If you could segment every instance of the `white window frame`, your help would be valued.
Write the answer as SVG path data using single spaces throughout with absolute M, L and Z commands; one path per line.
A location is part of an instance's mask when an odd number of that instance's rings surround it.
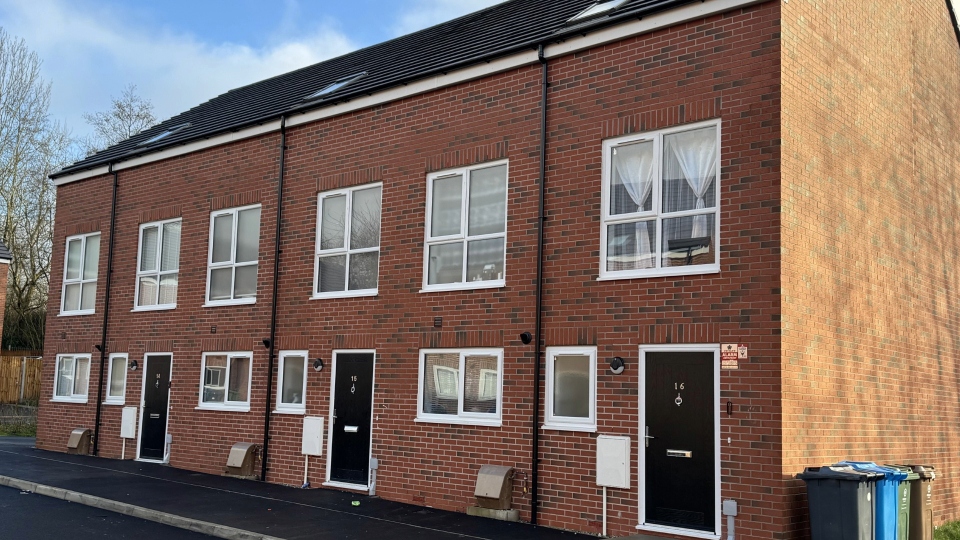
M 63 263 L 63 280 L 61 292 L 61 307 L 59 315 L 64 316 L 86 315 L 95 313 L 96 299 L 96 294 L 94 300 L 94 308 L 86 310 L 82 309 L 66 311 L 65 308 L 66 290 L 68 285 L 79 284 L 81 287 L 80 305 L 82 306 L 82 289 L 83 285 L 91 283 L 97 284 L 99 276 L 99 268 L 96 277 L 92 279 L 84 279 L 83 276 L 85 268 L 87 243 L 89 237 L 98 236 L 102 233 L 98 232 L 80 234 L 67 237 L 65 241 L 65 247 Z M 78 278 L 72 279 L 67 278 L 69 251 L 70 241 L 81 239 L 80 267 Z M 98 251 L 97 264 L 99 265 L 100 253 Z
M 89 385 L 91 375 L 91 366 L 92 362 L 90 354 L 59 354 L 56 356 L 53 394 L 51 402 L 76 403 L 88 403 Z M 72 387 L 70 395 L 64 396 L 58 396 L 59 375 L 61 363 L 70 359 L 73 363 L 73 372 Z M 77 360 L 86 358 L 87 362 L 87 387 L 82 395 L 75 393 L 76 388 Z
M 286 351 L 280 351 L 279 356 L 276 395 L 276 409 L 272 412 L 283 414 L 305 414 L 306 406 L 306 396 L 309 362 L 309 352 L 305 350 L 288 350 Z M 300 404 L 286 404 L 282 402 L 283 396 L 284 367 L 288 357 L 297 357 L 299 356 L 303 358 L 303 379 Z
M 602 144 L 602 212 L 600 242 L 599 280 L 610 280 L 665 276 L 698 275 L 720 272 L 720 226 L 721 162 L 721 119 L 709 120 L 670 128 L 604 140 Z M 714 264 L 662 267 L 662 220 L 695 215 L 706 215 L 712 213 L 706 208 L 663 214 L 661 203 L 663 164 L 663 137 L 671 134 L 701 129 L 713 126 L 716 130 L 717 160 L 715 186 L 715 199 L 712 211 L 714 217 L 715 259 Z M 651 194 L 652 210 L 626 214 L 610 215 L 610 183 L 612 179 L 612 150 L 619 146 L 643 141 L 653 141 L 653 151 L 657 161 L 657 170 Z M 616 224 L 637 222 L 644 218 L 653 218 L 657 228 L 655 257 L 656 267 L 647 269 L 607 271 L 607 241 L 608 227 Z
M 137 259 L 134 304 L 134 311 L 147 311 L 175 309 L 177 305 L 176 301 L 170 304 L 159 304 L 160 281 L 164 276 L 179 273 L 179 255 L 176 268 L 172 270 L 161 270 L 161 263 L 163 252 L 163 232 L 165 224 L 181 222 L 181 245 L 183 232 L 182 227 L 182 218 L 175 218 L 166 220 L 150 222 L 141 224 L 139 228 L 139 239 L 137 253 Z M 157 251 L 156 255 L 157 267 L 155 271 L 141 271 L 141 263 L 144 229 L 157 226 L 158 230 Z M 144 306 L 139 306 L 139 287 L 141 278 L 155 276 L 157 280 L 157 304 Z M 179 293 L 179 275 L 178 276 L 178 295 Z
M 381 201 L 380 230 L 382 238 L 382 216 L 383 184 L 378 182 L 342 189 L 322 192 L 317 194 L 317 213 L 314 279 L 311 299 L 358 297 L 377 295 L 379 282 L 379 263 L 380 241 L 379 237 L 376 247 L 368 248 L 350 249 L 353 204 L 354 192 L 380 187 Z M 346 196 L 344 232 L 344 246 L 340 248 L 334 248 L 321 250 L 321 232 L 323 199 L 342 195 Z M 378 266 L 377 287 L 367 289 L 349 290 L 350 254 L 378 252 Z M 334 255 L 346 255 L 345 272 L 345 291 L 319 292 L 319 277 L 320 269 L 319 262 L 321 258 Z
M 246 210 L 257 208 L 261 209 L 260 222 L 258 229 L 258 236 L 262 227 L 262 206 L 258 204 L 244 206 L 218 210 L 211 212 L 208 241 L 208 261 L 205 300 L 204 307 L 252 304 L 256 304 L 256 293 L 253 297 L 245 298 L 233 298 L 221 300 L 210 300 L 211 285 L 211 276 L 213 270 L 224 268 L 233 268 L 233 279 L 231 283 L 231 296 L 234 295 L 236 268 L 256 265 L 258 269 L 257 285 L 259 281 L 259 238 L 258 242 L 258 256 L 256 260 L 251 262 L 236 263 L 238 216 L 239 212 Z M 214 225 L 216 217 L 222 216 L 232 213 L 232 237 L 230 261 L 214 263 L 212 259 L 214 246 Z
M 425 229 L 423 263 L 423 285 L 421 293 L 439 291 L 468 290 L 504 287 L 507 273 L 507 229 L 510 201 L 509 193 L 510 181 L 509 160 L 498 160 L 455 169 L 450 169 L 429 174 L 427 178 L 427 201 L 425 209 Z M 473 171 L 501 166 L 506 167 L 505 180 L 506 184 L 505 195 L 504 232 L 470 236 L 467 229 L 469 222 L 469 193 L 470 175 Z M 462 175 L 461 190 L 461 209 L 460 234 L 431 238 L 433 194 L 434 179 Z M 469 241 L 491 239 L 504 238 L 503 272 L 500 279 L 484 281 L 467 281 L 467 258 Z M 458 239 L 463 246 L 462 277 L 463 281 L 459 282 L 438 284 L 429 284 L 429 251 L 431 246 L 455 243 Z
M 128 353 L 111 353 L 108 358 L 108 362 L 107 377 L 105 381 L 106 390 L 103 405 L 125 405 L 125 394 L 127 383 L 127 373 Z M 122 360 L 120 368 L 124 374 L 123 381 L 123 385 L 120 396 L 110 396 L 110 386 L 114 370 L 114 360 Z
M 419 356 L 417 408 L 417 416 L 414 422 L 500 427 L 502 423 L 503 389 L 503 349 L 465 348 L 461 349 L 421 349 Z M 458 407 L 457 414 L 431 414 L 423 412 L 423 400 L 425 388 L 424 368 L 427 354 L 459 354 L 459 359 L 457 395 Z M 497 360 L 498 384 L 496 400 L 496 414 L 463 412 L 463 396 L 465 365 L 467 356 L 495 356 Z M 449 370 L 453 368 L 441 366 Z
M 250 408 L 252 383 L 254 368 L 252 351 L 211 351 L 202 354 L 197 410 L 216 410 L 242 412 L 249 412 Z M 208 356 L 226 356 L 227 360 L 224 372 L 224 399 L 223 403 L 203 402 L 203 394 L 206 366 Z M 247 401 L 227 401 L 229 383 L 230 379 L 231 358 L 243 357 L 249 359 L 249 366 L 247 396 Z
M 542 428 L 547 429 L 566 431 L 597 432 L 596 400 L 597 388 L 597 347 L 569 347 L 547 347 L 546 357 L 545 418 Z M 568 417 L 554 415 L 554 362 L 556 357 L 562 355 L 587 356 L 589 360 L 589 418 Z

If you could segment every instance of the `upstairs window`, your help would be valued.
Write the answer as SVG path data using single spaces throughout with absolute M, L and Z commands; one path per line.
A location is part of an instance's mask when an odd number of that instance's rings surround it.
M 665 275 L 701 274 L 719 271 L 719 123 L 712 122 L 605 141 L 603 145 L 603 222 L 601 232 L 601 279 L 610 279 Z
M 377 293 L 381 212 L 381 185 L 374 185 L 323 193 L 318 196 L 317 241 L 314 294 L 314 298 L 372 295 Z
M 143 224 L 140 228 L 140 236 L 136 290 L 136 309 L 166 309 L 176 307 L 178 280 L 181 219 L 172 220 Z
M 61 310 L 61 315 L 81 315 L 94 313 L 96 296 L 100 240 L 100 233 L 80 235 L 67 238 Z
M 254 303 L 256 298 L 260 225 L 260 207 L 258 205 L 213 212 L 211 216 L 211 224 L 207 289 L 207 305 L 239 304 Z
M 507 193 L 507 163 L 489 164 L 432 174 L 428 178 L 428 195 L 427 210 L 424 290 L 466 289 L 503 286 L 505 282 L 505 260 Z

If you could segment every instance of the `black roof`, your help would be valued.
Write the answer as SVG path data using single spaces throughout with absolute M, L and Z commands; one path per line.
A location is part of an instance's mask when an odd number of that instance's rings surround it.
M 0 240 L 0 260 L 7 260 L 9 261 L 13 259 L 12 254 L 2 240 Z
M 229 91 L 100 152 L 85 158 L 53 174 L 52 178 L 161 150 L 277 119 L 286 113 L 320 108 L 448 70 L 464 67 L 533 48 L 538 45 L 562 40 L 564 36 L 692 2 L 698 0 L 628 0 L 610 12 L 576 24 L 567 23 L 569 19 L 596 3 L 596 0 L 511 0 L 429 28 L 294 71 Z M 361 73 L 365 76 L 313 102 L 304 98 L 343 78 Z M 175 127 L 175 132 L 151 144 L 143 143 Z

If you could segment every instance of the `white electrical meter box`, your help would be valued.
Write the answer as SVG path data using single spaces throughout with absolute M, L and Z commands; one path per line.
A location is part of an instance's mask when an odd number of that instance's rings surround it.
M 630 489 L 630 438 L 625 436 L 609 436 L 601 435 L 597 437 L 596 468 L 597 486 L 626 489 Z
M 322 456 L 323 441 L 324 421 L 324 417 L 304 417 L 303 422 L 302 447 L 302 454 L 307 455 Z
M 132 439 L 136 438 L 136 420 L 138 409 L 139 408 L 131 406 L 132 407 L 124 407 L 122 410 L 120 437 L 126 439 Z

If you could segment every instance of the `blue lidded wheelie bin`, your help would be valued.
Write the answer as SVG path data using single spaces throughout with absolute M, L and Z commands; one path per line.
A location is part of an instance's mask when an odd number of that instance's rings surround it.
M 875 528 L 875 540 L 896 540 L 898 530 L 897 526 L 898 516 L 898 490 L 901 482 L 907 481 L 907 473 L 895 469 L 878 465 L 873 462 L 843 461 L 836 464 L 840 466 L 847 465 L 857 470 L 884 475 L 876 481 L 875 492 Z

